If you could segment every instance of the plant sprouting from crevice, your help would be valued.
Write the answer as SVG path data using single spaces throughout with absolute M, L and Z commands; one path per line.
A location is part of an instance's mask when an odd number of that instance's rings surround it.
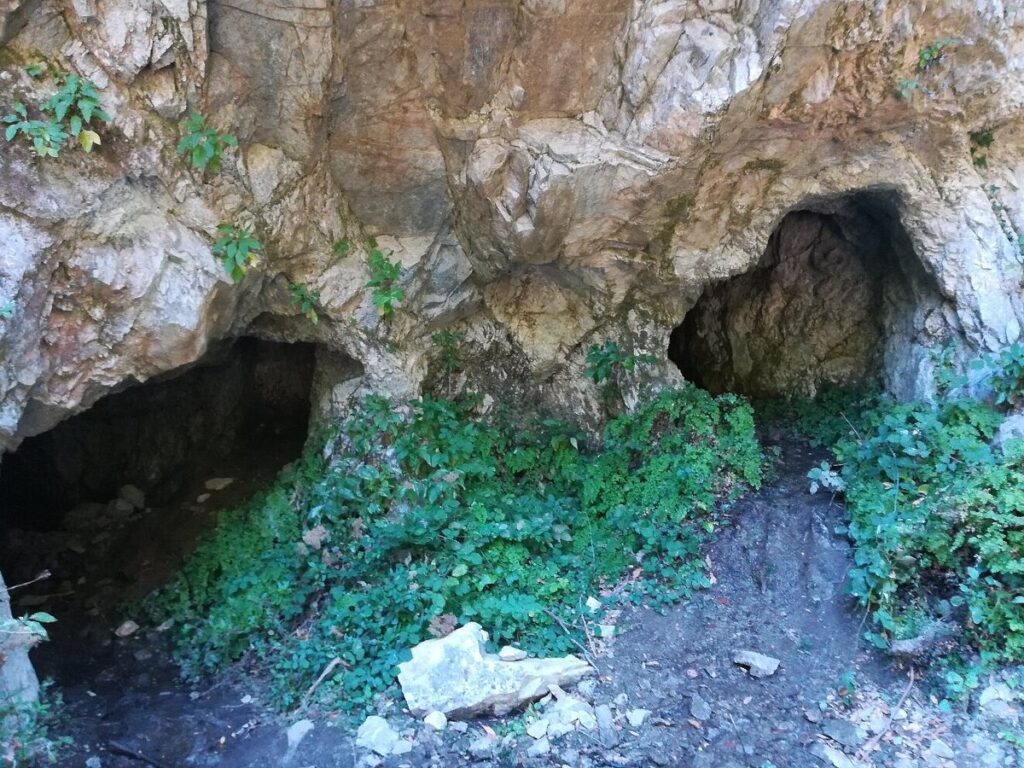
M 20 101 L 12 104 L 12 112 L 0 118 L 0 122 L 6 124 L 4 136 L 9 143 L 21 136 L 28 140 L 34 153 L 40 157 L 58 157 L 62 148 L 72 138 L 82 150 L 88 153 L 101 142 L 100 136 L 93 128 L 93 123 L 109 123 L 111 118 L 102 108 L 98 91 L 95 85 L 88 80 L 74 74 L 56 73 L 55 78 L 59 87 L 57 91 L 38 107 L 38 116 L 32 116 L 28 107 Z
M 235 282 L 241 281 L 249 269 L 259 264 L 262 257 L 263 246 L 259 239 L 253 236 L 251 230 L 231 224 L 224 224 L 218 226 L 218 232 L 221 236 L 213 243 L 212 250 L 213 254 L 220 259 L 225 270 Z
M 227 147 L 238 147 L 238 140 L 233 134 L 220 132 L 207 124 L 204 115 L 192 112 L 184 124 L 182 137 L 177 146 L 177 154 L 186 156 L 193 167 L 201 171 L 208 169 L 215 174 L 220 168 L 222 155 Z
M 377 245 L 375 240 L 371 240 L 367 263 L 371 277 L 365 286 L 371 290 L 372 303 L 376 306 L 381 317 L 387 318 L 393 315 L 396 307 L 405 297 L 404 289 L 398 283 L 401 272 L 401 266 L 398 262 L 390 260 Z
M 319 316 L 317 311 L 320 301 L 320 293 L 312 290 L 303 283 L 292 282 L 288 285 L 292 304 L 299 308 L 300 312 L 314 325 L 319 324 Z

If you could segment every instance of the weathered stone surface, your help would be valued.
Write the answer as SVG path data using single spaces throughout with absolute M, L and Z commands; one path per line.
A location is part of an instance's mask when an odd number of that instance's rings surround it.
M 753 677 L 760 678 L 768 677 L 775 674 L 780 664 L 778 659 L 754 651 L 746 650 L 739 650 L 733 656 L 733 662 L 738 665 L 747 669 L 748 673 Z
M 501 715 L 548 693 L 550 686 L 570 686 L 593 671 L 589 664 L 573 656 L 556 659 L 529 659 L 513 662 L 501 660 L 499 656 L 485 652 L 486 634 L 478 624 L 472 622 L 441 638 L 426 641 L 412 648 L 412 659 L 400 665 L 398 679 L 410 711 L 417 717 L 436 710 L 451 718 L 464 718 L 486 713 Z
M 28 633 L 18 631 L 13 628 L 11 607 L 8 590 L 0 574 L 0 627 L 9 624 L 0 636 L 0 698 L 19 702 L 30 702 L 38 699 L 39 683 L 28 656 L 29 650 L 38 640 Z

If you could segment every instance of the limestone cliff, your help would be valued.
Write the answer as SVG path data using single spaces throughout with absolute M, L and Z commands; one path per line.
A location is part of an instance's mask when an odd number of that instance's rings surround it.
M 447 327 L 466 333 L 467 375 L 494 396 L 526 396 L 585 418 L 595 415 L 597 396 L 581 372 L 588 345 L 607 339 L 662 362 L 624 386 L 631 398 L 648 382 L 678 379 L 669 340 L 699 298 L 702 307 L 673 338 L 673 356 L 685 368 L 721 367 L 720 386 L 802 390 L 878 366 L 892 390 L 906 394 L 928 389 L 931 346 L 953 340 L 971 349 L 995 349 L 1018 337 L 1022 315 L 1020 233 L 1024 231 L 1024 10 L 1003 2 L 737 0 L 1 0 L 0 106 L 46 98 L 47 84 L 24 70 L 38 61 L 91 78 L 113 120 L 96 151 L 39 159 L 20 141 L 0 145 L 0 302 L 12 315 L 0 321 L 0 448 L 10 449 L 115 389 L 192 363 L 217 339 L 246 335 L 321 343 L 321 407 L 340 407 L 357 392 L 417 393 L 430 375 L 430 334 Z M 192 109 L 240 139 L 217 175 L 191 170 L 174 152 L 183 120 Z M 221 221 L 251 225 L 267 247 L 265 264 L 234 285 L 210 251 Z M 401 262 L 405 298 L 393 319 L 382 320 L 369 298 L 365 245 L 372 236 Z M 805 252 L 766 294 L 745 300 L 777 242 L 800 243 Z M 313 326 L 288 299 L 292 280 L 321 294 L 320 323 Z M 768 317 L 786 317 L 803 350 L 794 363 Z M 816 220 L 812 232 L 772 233 L 796 213 Z M 790 315 L 786 302 L 793 291 L 821 297 L 824 317 L 805 301 Z M 753 270 L 745 288 L 723 288 L 722 280 Z M 939 57 L 922 65 L 921 54 L 941 41 Z M 344 254 L 331 249 L 341 239 L 355 246 Z

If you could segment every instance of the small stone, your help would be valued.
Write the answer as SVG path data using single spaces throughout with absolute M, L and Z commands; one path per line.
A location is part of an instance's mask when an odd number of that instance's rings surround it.
M 143 662 L 149 661 L 153 657 L 153 653 L 149 650 L 144 648 L 142 648 L 135 651 L 133 655 L 136 661 Z
M 126 638 L 137 632 L 139 628 L 138 624 L 131 620 L 127 620 L 115 629 L 114 634 L 120 638 Z
M 712 713 L 712 708 L 709 703 L 704 700 L 700 695 L 695 693 L 691 697 L 689 710 L 692 717 L 698 720 L 703 721 L 709 719 Z
M 399 755 L 406 754 L 412 751 L 414 745 L 411 741 L 403 739 L 396 743 L 392 750 L 392 755 Z
M 806 720 L 813 724 L 821 723 L 822 717 L 822 712 L 816 708 L 810 708 L 804 711 L 804 716 Z
M 133 485 L 124 485 L 119 490 L 118 494 L 120 498 L 131 504 L 134 509 L 140 510 L 145 507 L 145 493 Z
M 223 490 L 229 486 L 234 482 L 234 478 L 226 478 L 223 477 L 219 478 L 212 478 L 206 481 L 204 485 L 207 490 L 214 491 L 219 491 Z
M 845 747 L 854 748 L 860 745 L 861 741 L 857 727 L 848 721 L 842 720 L 829 720 L 822 728 L 823 733 L 836 742 Z
M 308 733 L 314 729 L 314 723 L 308 719 L 301 719 L 289 727 L 286 733 L 288 745 L 288 752 L 293 753 L 297 749 L 301 741 L 305 738 Z
M 590 613 L 594 613 L 601 608 L 602 604 L 601 602 L 592 596 L 589 596 L 586 601 L 585 604 L 588 609 Z
M 733 662 L 740 666 L 746 667 L 750 676 L 757 678 L 764 678 L 775 674 L 780 664 L 780 660 L 760 653 L 748 650 L 740 650 L 735 653 L 733 657 Z
M 608 748 L 614 747 L 618 742 L 618 735 L 615 729 L 614 722 L 614 717 L 610 707 L 605 703 L 594 708 L 594 714 L 601 741 L 604 746 Z
M 444 713 L 434 710 L 426 715 L 423 720 L 424 724 L 435 731 L 444 731 L 448 725 L 448 720 Z
M 366 749 L 384 757 L 393 754 L 400 741 L 398 734 L 394 731 L 385 719 L 379 716 L 374 715 L 368 717 L 358 729 L 356 741 L 357 746 Z
M 593 679 L 584 679 L 576 686 L 577 693 L 586 698 L 592 700 L 596 691 L 597 682 Z
M 102 762 L 100 758 L 96 756 L 92 756 L 87 759 L 85 763 L 86 768 L 102 768 Z
M 929 746 L 929 751 L 934 755 L 941 758 L 951 760 L 955 758 L 955 753 L 950 746 L 940 739 L 933 739 Z
M 502 661 L 511 662 L 521 661 L 527 658 L 527 653 L 520 649 L 510 646 L 503 646 L 499 652 L 499 657 Z
M 631 727 L 638 728 L 642 726 L 650 714 L 650 710 L 637 708 L 628 710 L 625 715 L 627 721 Z
M 838 749 L 821 742 L 816 742 L 810 749 L 812 755 L 813 755 L 823 762 L 836 768 L 857 768 L 857 764 Z
M 448 725 L 449 729 L 457 733 L 466 733 L 468 729 L 468 724 L 463 721 L 451 721 Z
M 490 757 L 494 750 L 496 742 L 488 736 L 481 736 L 470 745 L 469 750 L 470 755 L 476 760 L 484 760 Z
M 527 756 L 534 757 L 547 755 L 551 749 L 549 740 L 545 737 L 539 739 L 527 749 Z
M 545 737 L 548 731 L 549 723 L 547 719 L 542 718 L 537 720 L 536 720 L 527 725 L 526 730 L 527 735 L 534 739 L 540 739 Z
M 204 503 L 211 498 L 211 493 L 203 493 L 196 497 L 196 502 L 200 504 Z
M 618 709 L 623 709 L 627 706 L 628 702 L 628 695 L 625 693 L 619 693 L 613 700 L 613 702 Z
M 597 627 L 598 631 L 597 633 L 600 638 L 605 639 L 614 637 L 616 632 L 616 626 L 609 624 L 598 624 Z

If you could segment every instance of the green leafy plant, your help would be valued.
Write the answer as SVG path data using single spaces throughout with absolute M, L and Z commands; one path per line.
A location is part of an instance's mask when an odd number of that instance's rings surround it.
M 600 447 L 588 448 L 582 431 L 564 422 L 498 411 L 486 420 L 473 415 L 478 402 L 420 399 L 400 409 L 380 397 L 368 397 L 324 447 L 312 450 L 283 473 L 274 487 L 220 517 L 217 529 L 201 543 L 178 576 L 146 604 L 155 621 L 173 620 L 178 657 L 186 674 L 196 677 L 247 656 L 269 671 L 268 690 L 277 707 L 290 708 L 303 703 L 311 682 L 331 667 L 310 704 L 350 710 L 362 710 L 394 681 L 395 667 L 409 647 L 458 622 L 478 621 L 490 631 L 494 643 L 512 643 L 538 653 L 580 651 L 587 641 L 588 623 L 601 618 L 586 605 L 590 595 L 609 605 L 622 600 L 665 604 L 709 583 L 699 545 L 715 524 L 718 511 L 760 481 L 761 456 L 748 403 L 734 396 L 718 397 L 689 386 L 660 394 L 633 413 L 609 421 Z
M 33 702 L 24 702 L 0 697 L 0 765 L 4 768 L 35 768 L 39 766 L 56 764 L 62 750 L 71 744 L 72 740 L 65 736 L 55 736 L 52 732 L 53 728 L 59 725 L 63 704 L 60 694 L 52 690 L 50 683 L 46 682 L 41 687 L 39 698 Z
M 73 74 L 59 76 L 60 88 L 41 108 L 44 113 L 51 114 L 56 122 L 63 125 L 84 151 L 90 152 L 93 146 L 101 144 L 99 135 L 89 127 L 94 119 L 104 123 L 110 122 L 110 116 L 101 108 L 98 90 L 90 81 Z
M 293 282 L 289 284 L 292 304 L 298 307 L 301 312 L 312 324 L 316 325 L 320 322 L 317 310 L 320 300 L 320 293 L 309 289 L 305 284 Z
M 237 138 L 232 134 L 219 132 L 214 127 L 207 125 L 205 118 L 201 114 L 192 112 L 183 125 L 183 134 L 177 146 L 177 154 L 186 155 L 193 167 L 201 171 L 208 169 L 215 174 L 220 168 L 222 155 L 226 148 L 238 146 Z
M 623 372 L 636 370 L 640 366 L 653 364 L 657 362 L 656 358 L 650 355 L 638 355 L 626 353 L 613 341 L 606 341 L 603 345 L 594 344 L 589 347 L 586 358 L 585 375 L 600 386 L 605 408 L 609 411 L 615 410 L 622 401 L 622 395 L 619 385 L 619 378 Z
M 973 162 L 976 167 L 984 169 L 988 167 L 988 157 L 987 150 L 991 147 L 994 142 L 994 135 L 991 129 L 987 129 L 970 133 L 970 150 Z
M 836 455 L 843 465 L 850 536 L 856 546 L 855 567 L 850 574 L 850 591 L 870 611 L 875 627 L 868 637 L 879 646 L 916 634 L 945 607 L 963 611 L 964 640 L 1003 659 L 1024 659 L 1024 525 L 1024 479 L 1019 456 L 994 453 L 990 441 L 1002 418 L 996 410 L 975 400 L 953 399 L 938 403 L 896 403 L 884 398 L 865 415 L 864 429 L 836 445 Z
M 939 39 L 927 45 L 921 47 L 918 52 L 917 63 L 917 71 L 923 73 L 927 72 L 938 66 L 949 49 L 956 46 L 959 42 L 958 38 L 948 37 Z
M 40 157 L 58 157 L 61 148 L 69 136 L 56 120 L 49 119 L 30 119 L 25 105 L 20 102 L 15 102 L 12 107 L 13 113 L 1 117 L 0 122 L 6 123 L 5 138 L 8 142 L 14 141 L 18 135 L 23 136 L 31 142 L 33 152 Z
M 93 120 L 108 124 L 111 118 L 101 107 L 97 89 L 90 81 L 73 74 L 59 73 L 56 77 L 59 86 L 58 91 L 39 107 L 40 118 L 29 118 L 28 108 L 21 102 L 14 103 L 12 113 L 0 118 L 0 122 L 6 123 L 5 135 L 6 141 L 14 141 L 19 134 L 29 140 L 36 155 L 42 157 L 58 157 L 61 150 L 69 138 L 74 138 L 80 148 L 87 152 L 101 143 L 99 134 L 92 128 Z
M 348 253 L 351 247 L 349 241 L 345 238 L 334 243 L 332 247 L 333 253 L 337 255 L 344 255 Z
M 226 272 L 237 282 L 243 278 L 250 267 L 258 265 L 261 259 L 262 245 L 260 241 L 254 237 L 250 230 L 230 224 L 220 224 L 218 228 L 219 238 L 213 243 L 212 250 L 213 254 L 220 259 Z
M 1016 342 L 997 354 L 985 357 L 979 363 L 975 364 L 976 369 L 987 367 L 991 369 L 990 384 L 995 395 L 997 404 L 1015 406 L 1024 399 L 1024 344 Z
M 806 474 L 810 481 L 809 490 L 810 494 L 816 494 L 819 489 L 823 489 L 834 494 L 840 494 L 844 492 L 846 487 L 845 482 L 840 474 L 826 461 L 822 461 L 819 466 L 813 468 Z
M 404 299 L 405 293 L 403 289 L 398 283 L 401 271 L 400 263 L 391 261 L 372 241 L 367 261 L 370 273 L 370 279 L 365 286 L 372 291 L 372 300 L 380 315 L 385 318 L 390 317 L 395 312 L 395 306 Z
M 431 340 L 436 352 L 436 361 L 442 375 L 446 376 L 448 396 L 452 396 L 454 391 L 453 382 L 454 376 L 462 370 L 463 366 L 461 347 L 466 341 L 466 337 L 464 333 L 445 330 L 432 335 Z

